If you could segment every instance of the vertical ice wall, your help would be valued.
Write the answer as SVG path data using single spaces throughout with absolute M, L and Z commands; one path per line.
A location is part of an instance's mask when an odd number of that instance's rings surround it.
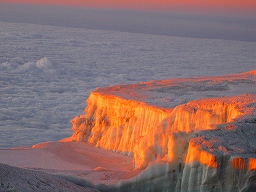
M 179 154 L 183 154 L 183 151 L 187 149 L 188 143 L 191 137 L 194 137 L 196 132 L 203 130 L 216 129 L 216 125 L 234 121 L 232 120 L 243 113 L 238 110 L 240 103 L 234 99 L 227 98 L 198 100 L 187 103 L 168 110 L 163 109 L 150 106 L 144 103 L 140 103 L 132 100 L 127 100 L 117 97 L 109 95 L 103 95 L 93 92 L 87 100 L 88 106 L 86 109 L 86 114 L 76 117 L 72 121 L 73 126 L 72 128 L 75 132 L 71 139 L 75 141 L 85 141 L 95 145 L 95 146 L 129 155 L 133 155 L 136 167 L 145 168 L 149 162 L 153 162 L 158 158 L 167 161 L 172 161 Z M 178 157 L 183 159 L 185 157 Z
M 109 95 L 101 95 L 93 91 L 87 100 L 88 106 L 85 110 L 87 114 L 76 117 L 71 121 L 73 125 L 72 129 L 76 132 L 72 135 L 72 140 L 77 141 L 85 141 L 102 148 L 115 151 L 129 155 L 133 155 L 135 146 L 139 143 L 142 138 L 154 130 L 157 126 L 168 114 L 168 110 L 161 109 L 154 107 L 148 106 L 139 102 L 126 100 L 121 98 Z

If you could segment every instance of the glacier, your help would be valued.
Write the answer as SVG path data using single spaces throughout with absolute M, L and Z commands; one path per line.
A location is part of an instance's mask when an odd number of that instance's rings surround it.
M 138 84 L 121 85 L 99 88 L 92 92 L 87 100 L 86 113 L 71 119 L 73 135 L 65 141 L 87 142 L 97 147 L 133 157 L 135 169 L 145 169 L 133 178 L 122 180 L 116 185 L 98 187 L 99 190 L 108 191 L 227 191 L 256 191 L 256 147 L 255 143 L 256 129 L 256 118 L 256 70 L 243 73 L 223 76 L 173 79 L 145 82 Z

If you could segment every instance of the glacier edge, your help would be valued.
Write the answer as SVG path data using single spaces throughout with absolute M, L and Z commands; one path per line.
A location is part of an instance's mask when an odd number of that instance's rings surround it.
M 112 186 L 111 190 L 122 191 L 138 190 L 147 191 L 252 191 L 256 189 L 255 179 L 256 175 L 256 147 L 255 143 L 256 129 L 255 123 L 256 107 L 256 70 L 251 72 L 220 77 L 213 77 L 163 81 L 154 81 L 147 83 L 100 88 L 91 93 L 87 101 L 88 105 L 84 114 L 79 117 L 75 117 L 72 121 L 74 133 L 70 140 L 87 142 L 104 149 L 115 151 L 122 154 L 133 156 L 135 167 L 146 169 L 134 178 L 127 180 L 120 181 L 117 186 Z M 154 100 L 162 99 L 163 97 L 167 98 L 167 102 L 176 100 L 176 104 L 172 107 L 155 106 Z M 180 99 L 174 98 L 173 92 L 178 88 L 186 91 L 179 90 Z M 188 101 L 188 89 L 191 95 Z M 248 85 L 248 89 L 244 89 L 244 85 Z M 193 90 L 189 90 L 192 84 Z M 170 92 L 170 97 L 166 96 Z

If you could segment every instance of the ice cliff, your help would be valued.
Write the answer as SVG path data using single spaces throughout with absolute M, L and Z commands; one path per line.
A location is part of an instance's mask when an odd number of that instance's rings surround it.
M 145 82 L 138 84 L 113 86 L 104 88 L 99 88 L 91 93 L 87 101 L 86 113 L 72 119 L 74 133 L 71 138 L 74 141 L 82 141 L 90 143 L 98 147 L 134 157 L 134 167 L 139 168 L 146 168 L 136 178 L 119 182 L 119 186 L 113 186 L 112 190 L 128 191 L 132 190 L 153 191 L 256 191 L 256 80 L 256 70 L 245 73 L 215 77 L 203 77 Z

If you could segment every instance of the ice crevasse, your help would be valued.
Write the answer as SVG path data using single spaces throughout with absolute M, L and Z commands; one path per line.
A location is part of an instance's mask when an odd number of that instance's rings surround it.
M 129 180 L 121 181 L 115 190 L 128 191 L 132 189 L 154 191 L 256 191 L 256 86 L 256 70 L 243 73 L 214 77 L 205 77 L 163 80 L 146 82 L 138 84 L 112 86 L 104 88 L 99 88 L 92 92 L 87 100 L 87 106 L 85 110 L 85 114 L 75 117 L 72 121 L 74 133 L 71 138 L 74 141 L 81 141 L 90 143 L 98 147 L 117 152 L 125 155 L 134 156 L 134 167 L 146 169 L 136 177 Z

